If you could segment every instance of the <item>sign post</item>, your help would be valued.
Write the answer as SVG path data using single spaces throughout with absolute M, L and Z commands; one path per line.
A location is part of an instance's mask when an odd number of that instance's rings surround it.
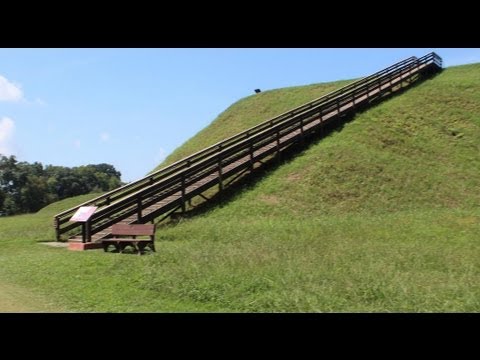
M 76 222 L 82 222 L 82 243 L 91 242 L 91 231 L 90 233 L 91 228 L 90 219 L 97 209 L 97 207 L 93 206 L 83 206 L 78 209 L 69 221 Z

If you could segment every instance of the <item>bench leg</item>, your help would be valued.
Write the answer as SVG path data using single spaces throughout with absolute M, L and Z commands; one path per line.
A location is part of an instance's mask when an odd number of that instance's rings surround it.
M 144 254 L 145 249 L 147 246 L 154 252 L 156 252 L 156 250 L 153 242 L 137 241 L 111 241 L 107 242 L 102 242 L 102 247 L 103 245 L 104 252 L 108 252 L 110 245 L 114 245 L 116 252 L 121 253 L 123 253 L 126 247 L 129 246 L 133 247 L 136 252 L 140 255 Z
M 156 252 L 154 244 L 154 242 L 151 242 L 147 244 L 153 252 Z
M 123 253 L 126 247 L 129 246 L 133 247 L 136 252 L 139 253 L 140 253 L 140 250 L 137 243 L 137 242 L 132 241 L 134 242 L 118 242 L 119 252 L 122 253 Z
M 119 253 L 123 253 L 123 252 L 125 248 L 125 247 L 129 245 L 129 243 L 119 242 L 117 243 L 118 247 Z
M 144 252 L 144 251 L 146 244 L 143 242 L 142 242 L 138 244 L 139 252 L 139 254 L 143 254 Z
M 142 249 L 143 251 L 142 245 L 136 242 L 133 242 L 132 245 L 135 249 L 138 255 L 142 255 Z
M 155 252 L 155 248 L 153 243 L 149 242 L 140 242 L 138 245 L 141 252 L 143 253 L 147 246 L 151 249 L 151 251 Z

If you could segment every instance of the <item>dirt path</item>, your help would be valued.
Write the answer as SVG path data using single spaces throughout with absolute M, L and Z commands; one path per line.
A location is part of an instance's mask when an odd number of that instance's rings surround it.
M 28 290 L 17 285 L 5 282 L 3 279 L 0 279 L 0 313 L 11 313 L 9 312 L 20 313 L 45 312 L 62 312 L 62 310 L 54 307 L 48 300 L 37 295 Z

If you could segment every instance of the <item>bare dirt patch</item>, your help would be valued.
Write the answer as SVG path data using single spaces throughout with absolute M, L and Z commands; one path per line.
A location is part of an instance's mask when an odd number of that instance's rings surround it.
M 280 201 L 278 197 L 274 195 L 263 195 L 259 197 L 259 200 L 265 203 L 272 205 L 276 205 L 280 204 Z
M 293 174 L 289 174 L 286 179 L 287 179 L 288 182 L 296 182 L 302 179 L 302 175 L 299 173 L 291 173 Z
M 53 247 L 60 247 L 67 248 L 69 246 L 68 242 L 42 242 L 39 244 L 41 244 Z

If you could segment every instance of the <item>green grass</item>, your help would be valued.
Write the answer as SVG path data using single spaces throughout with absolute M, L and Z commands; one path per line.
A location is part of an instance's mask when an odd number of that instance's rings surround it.
M 364 311 L 478 311 L 480 294 L 478 235 L 480 231 L 480 211 L 449 210 L 406 212 L 365 217 L 361 215 L 327 216 L 321 219 L 302 220 L 283 218 L 267 220 L 249 217 L 219 221 L 207 216 L 160 231 L 156 254 L 139 257 L 135 255 L 106 254 L 99 250 L 82 253 L 47 247 L 31 241 L 2 242 L 0 261 L 2 277 L 31 288 L 70 311 L 110 312 L 203 311 L 265 312 Z
M 480 64 L 448 68 L 436 77 L 359 115 L 351 122 L 273 171 L 256 184 L 247 186 L 231 200 L 200 216 L 161 228 L 157 232 L 157 253 L 140 257 L 132 255 L 106 254 L 101 251 L 75 252 L 47 247 L 39 242 L 52 238 L 52 215 L 83 201 L 51 205 L 37 214 L 0 219 L 0 277 L 28 288 L 71 311 L 130 312 L 220 311 L 245 312 L 478 312 L 480 308 L 480 191 Z M 217 120 L 169 157 L 168 163 L 296 105 L 319 96 L 311 90 L 325 91 L 322 84 L 262 93 L 242 100 L 222 113 Z
M 352 80 L 324 83 L 270 90 L 246 97 L 235 103 L 223 112 L 207 127 L 194 136 L 168 156 L 163 163 L 158 166 L 155 170 L 170 164 L 225 139 L 298 106 L 302 105 L 352 82 Z

